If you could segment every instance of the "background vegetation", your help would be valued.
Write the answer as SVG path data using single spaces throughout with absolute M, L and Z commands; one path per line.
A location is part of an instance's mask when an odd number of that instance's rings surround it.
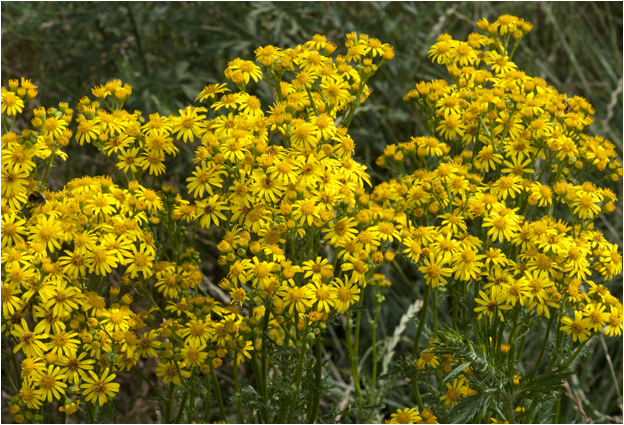
M 401 98 L 418 81 L 442 78 L 444 69 L 427 61 L 427 51 L 442 31 L 460 39 L 477 30 L 475 23 L 481 16 L 492 20 L 506 12 L 534 23 L 533 31 L 522 41 L 514 59 L 529 75 L 542 77 L 561 92 L 585 97 L 596 108 L 595 124 L 588 129 L 614 142 L 622 158 L 622 3 L 585 2 L 581 3 L 386 3 L 286 2 L 198 3 L 194 2 L 164 3 L 2 2 L 2 22 L 1 81 L 6 86 L 8 79 L 23 76 L 39 86 L 40 93 L 31 106 L 55 106 L 62 100 L 73 106 L 95 86 L 115 78 L 134 86 L 134 93 L 126 105 L 129 110 L 140 109 L 146 118 L 149 113 L 172 114 L 191 103 L 204 85 L 224 81 L 223 72 L 229 61 L 237 57 L 253 59 L 253 49 L 267 44 L 290 48 L 320 32 L 343 48 L 346 32 L 366 33 L 394 46 L 396 55 L 369 84 L 373 94 L 356 115 L 351 134 L 358 144 L 356 154 L 369 166 L 372 177 L 383 177 L 385 172 L 373 164 L 386 144 L 403 142 L 425 130 L 421 120 Z M 598 340 L 594 355 L 579 368 L 579 374 L 568 379 L 570 391 L 563 406 L 565 423 L 572 419 L 622 423 L 622 339 Z M 411 344 L 415 330 L 406 311 L 419 296 L 422 284 L 408 265 L 397 263 L 383 270 L 394 284 L 382 308 L 378 337 L 395 342 L 395 360 Z M 112 174 L 103 158 L 88 151 L 94 147 L 71 144 L 67 148 L 70 160 L 54 170 L 49 189 L 60 190 L 67 180 L 87 174 Z M 348 389 L 348 358 L 340 343 L 342 328 L 332 329 L 328 355 L 336 366 L 329 383 L 335 387 L 337 404 Z M 152 422 L 158 420 L 149 401 L 130 396 L 124 406 L 119 402 L 120 422 Z M 622 246 L 622 186 L 614 183 L 610 189 L 621 199 L 609 222 L 602 215 L 599 224 L 607 239 Z M 412 406 L 410 387 L 399 385 L 390 390 L 384 402 L 390 409 Z M 182 144 L 183 153 L 176 159 L 177 177 L 186 177 L 191 156 L 190 147 Z M 122 391 L 137 397 L 147 393 L 147 385 L 139 381 L 122 383 Z M 219 267 L 210 262 L 210 246 L 201 257 L 206 261 L 204 273 L 217 282 L 221 277 Z M 265 102 L 272 102 L 267 85 L 256 84 L 256 94 Z M 611 283 L 611 292 L 622 298 L 622 276 Z M 616 383 L 608 369 L 607 352 L 616 372 Z M 371 346 L 365 326 L 361 346 Z

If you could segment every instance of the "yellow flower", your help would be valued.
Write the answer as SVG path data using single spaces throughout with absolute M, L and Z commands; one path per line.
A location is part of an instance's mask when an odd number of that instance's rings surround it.
M 214 194 L 211 186 L 222 187 L 223 179 L 219 176 L 228 172 L 211 163 L 209 165 L 203 164 L 194 171 L 192 173 L 194 177 L 190 177 L 185 180 L 190 183 L 187 186 L 192 193 L 194 197 L 202 197 L 206 189 L 212 196 Z
M 129 170 L 132 172 L 137 172 L 139 163 L 139 159 L 137 158 L 139 154 L 139 148 L 134 148 L 126 150 L 119 155 L 120 160 L 117 164 L 117 167 L 125 172 Z
M 5 92 L 3 88 L 1 96 L 1 110 L 2 114 L 7 114 L 8 116 L 15 115 L 22 112 L 24 105 L 24 101 L 14 93 L 10 92 Z
M 424 266 L 419 267 L 419 271 L 423 273 L 427 284 L 435 288 L 441 284 L 446 284 L 449 282 L 444 278 L 452 276 L 452 269 L 444 267 L 447 263 L 441 255 L 434 256 L 432 252 L 429 257 L 424 259 Z
M 207 318 L 206 322 L 198 319 L 193 319 L 187 323 L 186 327 L 180 329 L 176 333 L 182 338 L 186 338 L 185 344 L 196 347 L 204 345 L 212 339 L 214 334 L 213 326 L 212 322 Z
M 447 388 L 445 395 L 440 397 L 440 401 L 443 401 L 446 406 L 450 405 L 451 407 L 455 407 L 459 403 L 460 399 L 466 396 L 469 389 L 468 385 L 463 378 L 455 378 L 452 384 L 447 382 L 446 384 Z
M 494 315 L 498 310 L 498 315 L 501 321 L 504 321 L 502 310 L 508 310 L 512 309 L 512 306 L 503 304 L 504 300 L 500 293 L 493 288 L 487 295 L 484 291 L 479 291 L 481 298 L 475 298 L 475 302 L 480 305 L 473 310 L 479 313 L 478 319 L 482 318 L 483 314 L 488 314 L 490 324 Z
M 297 286 L 291 287 L 288 283 L 284 282 L 277 292 L 277 295 L 283 300 L 284 307 L 288 307 L 289 314 L 293 314 L 294 310 L 300 313 L 305 313 L 306 310 L 312 307 L 314 295 L 308 286 L 301 287 Z
M 75 356 L 78 346 L 79 340 L 72 338 L 78 335 L 76 332 L 71 332 L 67 333 L 63 331 L 54 334 L 50 336 L 52 340 L 47 344 L 48 353 L 58 354 L 56 355 L 60 356 L 64 356 L 71 357 Z
M 68 382 L 70 383 L 79 384 L 79 374 L 82 375 L 87 371 L 93 369 L 93 364 L 95 360 L 89 358 L 83 359 L 87 356 L 87 352 L 83 352 L 77 357 L 75 353 L 66 357 L 62 357 L 59 362 L 63 368 L 60 372 L 68 377 Z
M 455 113 L 451 113 L 440 120 L 440 125 L 436 129 L 445 139 L 452 141 L 458 136 L 464 136 L 465 126 L 461 120 L 461 116 Z
M 29 326 L 23 317 L 20 324 L 15 325 L 11 333 L 14 336 L 18 339 L 19 343 L 13 348 L 13 352 L 16 353 L 21 349 L 28 357 L 42 357 L 45 349 L 47 349 L 45 344 L 39 340 L 48 338 L 48 334 L 38 334 L 29 330 Z
M 143 273 L 143 278 L 146 279 L 153 274 L 153 264 L 154 254 L 146 244 L 141 243 L 139 250 L 134 243 L 130 247 L 133 253 L 129 266 L 126 272 L 130 275 L 130 278 L 135 278 L 139 273 Z
M 219 195 L 214 195 L 214 196 L 197 202 L 197 215 L 195 219 L 199 219 L 202 228 L 210 228 L 211 222 L 212 222 L 219 227 L 219 219 L 223 220 L 227 220 L 226 216 L 222 212 L 227 211 L 228 209 L 225 202 L 219 200 Z
M 414 424 L 422 420 L 418 410 L 415 408 L 407 408 L 403 409 L 398 409 L 397 412 L 391 415 L 391 423 L 398 424 Z
M 201 137 L 206 131 L 204 120 L 206 116 L 204 115 L 198 115 L 198 113 L 207 111 L 207 109 L 203 107 L 196 108 L 189 106 L 183 110 L 179 110 L 180 114 L 180 117 L 176 117 L 172 119 L 172 134 L 177 132 L 177 138 L 182 137 L 185 143 L 191 140 L 192 141 L 194 136 L 201 138 Z
M 167 383 L 172 382 L 178 386 L 182 386 L 181 376 L 187 378 L 192 374 L 188 371 L 184 370 L 180 367 L 180 373 L 178 373 L 178 367 L 173 360 L 169 362 L 161 363 L 157 366 L 156 373 L 157 376 L 162 377 L 163 383 Z
M 344 274 L 344 280 L 337 278 L 335 279 L 334 284 L 336 288 L 333 297 L 337 312 L 341 314 L 346 312 L 351 304 L 358 302 L 360 298 L 359 294 L 360 290 L 354 281 L 349 282 L 349 277 Z
M 572 334 L 573 341 L 579 340 L 579 342 L 585 341 L 591 333 L 589 329 L 590 325 L 588 319 L 583 319 L 582 311 L 574 311 L 574 319 L 567 317 L 563 317 L 561 321 L 565 325 L 560 328 L 568 335 Z
M 66 394 L 64 389 L 68 386 L 63 382 L 66 378 L 66 376 L 60 373 L 60 368 L 53 365 L 49 365 L 47 370 L 39 370 L 33 381 L 39 388 L 34 393 L 39 400 L 51 402 L 54 399 L 60 400 L 62 394 Z
M 2 283 L 1 289 L 1 293 L 2 313 L 4 317 L 12 315 L 17 311 L 21 310 L 22 306 L 22 301 L 17 295 L 21 293 L 19 286 L 15 286 L 10 284 Z
M 328 314 L 335 303 L 336 292 L 336 288 L 328 285 L 324 283 L 319 280 L 307 285 L 311 294 L 313 295 L 313 305 L 316 304 L 316 309 L 319 311 L 326 311 Z
M 104 320 L 101 321 L 101 325 L 105 326 L 106 331 L 110 334 L 114 332 L 119 331 L 124 332 L 129 329 L 128 321 L 129 317 L 126 310 L 112 309 L 104 312 Z
M 207 98 L 214 99 L 217 94 L 222 93 L 226 91 L 231 91 L 226 87 L 226 83 L 220 84 L 212 84 L 203 88 L 196 98 L 195 101 L 199 100 L 201 102 Z
M 110 381 L 116 378 L 115 374 L 109 374 L 109 368 L 106 368 L 100 378 L 93 371 L 89 371 L 90 377 L 85 373 L 82 374 L 82 379 L 86 382 L 81 385 L 86 402 L 98 403 L 101 407 L 107 402 L 109 395 L 112 399 L 119 390 L 119 384 Z
M 204 363 L 208 356 L 208 354 L 202 350 L 205 350 L 207 346 L 205 344 L 197 345 L 186 346 L 182 348 L 180 353 L 182 357 L 183 362 L 185 362 L 183 367 L 199 367 Z

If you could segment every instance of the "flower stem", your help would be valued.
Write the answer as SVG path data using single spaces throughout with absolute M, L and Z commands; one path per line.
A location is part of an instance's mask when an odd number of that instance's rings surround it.
M 564 365 L 557 369 L 564 371 L 563 370 L 567 369 L 574 360 L 580 353 L 586 344 L 590 341 L 593 336 L 593 335 L 587 339 L 580 344 L 574 353 L 568 360 Z
M 433 328 L 432 326 L 434 338 L 435 337 L 437 337 L 437 325 L 438 313 L 437 296 L 437 292 L 434 290 L 432 294 L 433 304 Z
M 184 392 L 184 393 L 180 404 L 178 413 L 175 419 L 174 418 L 174 423 L 179 423 L 182 417 L 186 403 L 188 395 L 187 391 Z
M 513 320 L 511 331 L 509 335 L 508 344 L 512 345 L 509 353 L 508 362 L 509 362 L 508 367 L 508 375 L 510 379 L 513 379 L 514 374 L 515 354 L 516 343 L 514 339 L 517 327 L 517 323 L 520 309 L 520 304 L 515 306 Z
M 361 320 L 361 311 L 357 311 L 356 316 L 355 337 L 354 344 L 354 356 L 355 362 L 357 367 L 359 360 L 359 342 L 360 338 Z M 359 302 L 358 307 L 362 307 L 364 303 L 365 288 L 363 288 L 361 293 Z M 356 376 L 358 380 L 358 387 L 360 383 L 359 374 Z
M 245 423 L 244 415 L 242 410 L 242 406 L 240 398 L 239 388 L 238 373 L 238 365 L 236 357 L 234 357 L 233 368 L 233 374 L 235 389 L 235 395 L 237 407 L 239 418 L 239 423 Z
M 216 375 L 214 367 L 211 367 L 211 371 L 210 371 L 212 379 L 213 384 L 215 388 L 215 392 L 217 396 L 217 398 L 219 409 L 220 415 L 223 422 L 226 422 L 227 420 L 221 394 Z
M 418 387 L 417 380 L 413 377 L 412 377 L 411 381 L 414 394 L 416 402 L 419 408 L 420 413 L 424 410 L 424 406 L 422 401 Z
M 212 398 L 212 389 L 209 374 L 205 374 L 204 377 L 205 383 L 205 387 L 208 393 L 208 396 L 204 404 L 203 421 L 204 423 L 208 423 L 211 410 Z M 211 368 L 212 370 L 212 365 Z
M 428 309 L 429 297 L 430 286 L 426 284 L 425 285 L 423 296 L 423 305 L 419 322 L 413 344 L 412 353 L 414 357 L 417 355 L 421 336 L 427 316 Z
M 306 351 L 307 351 L 307 345 L 304 343 L 300 349 L 300 352 L 296 374 L 295 379 L 295 392 L 290 403 L 290 406 L 288 418 L 288 423 L 293 423 L 292 419 L 297 402 L 303 369 L 303 363 Z
M 550 332 L 551 330 L 553 320 L 556 314 L 552 314 L 549 320 L 546 332 L 544 339 L 539 356 L 535 364 L 535 365 L 539 365 L 544 355 L 546 346 L 547 346 Z
M 346 335 L 348 352 L 350 360 L 351 366 L 352 375 L 354 383 L 355 388 L 356 396 L 361 399 L 362 397 L 359 380 L 358 373 L 357 362 L 355 358 L 353 345 L 352 344 L 351 329 L 352 331 L 352 324 L 350 312 L 347 311 L 346 315 L 347 317 L 347 330 Z
M 320 400 L 321 389 L 322 373 L 322 339 L 320 335 L 318 335 L 316 343 L 316 355 L 315 374 L 314 395 L 313 402 L 310 404 L 308 416 L 307 423 L 311 424 L 315 423 L 317 417 Z
M 174 385 L 172 381 L 169 384 L 169 388 L 166 403 L 165 418 L 165 422 L 167 423 L 171 423 L 172 418 L 171 417 L 172 413 L 173 395 L 173 389 Z
M 191 388 L 190 389 L 190 402 L 189 407 L 187 413 L 187 422 L 192 424 L 193 420 L 193 409 L 195 397 L 195 377 L 197 368 L 193 368 L 192 377 L 191 375 L 190 384 Z M 177 416 L 181 416 L 182 408 L 181 407 L 180 414 Z
M 155 387 L 151 381 L 147 379 L 147 377 L 142 373 L 140 369 L 138 369 L 135 365 L 131 368 L 136 371 L 142 378 L 150 387 L 156 394 L 161 399 L 165 400 L 165 398 L 161 392 Z
M 373 324 L 372 335 L 372 385 L 374 386 L 376 382 L 377 372 L 377 359 L 376 338 L 376 333 L 377 329 L 378 317 L 380 310 L 382 304 L 375 302 L 375 307 Z

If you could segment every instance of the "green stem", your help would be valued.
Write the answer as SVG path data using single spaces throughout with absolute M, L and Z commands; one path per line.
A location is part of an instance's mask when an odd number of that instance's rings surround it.
M 344 127 L 348 129 L 354 116 L 356 110 L 362 93 L 364 87 L 369 77 L 367 75 L 361 83 L 356 96 L 352 104 L 352 108 L 350 109 L 348 118 L 345 121 Z
M 556 347 L 561 347 L 561 342 L 563 335 L 561 329 L 557 324 L 560 323 L 562 309 L 559 309 L 559 313 L 556 322 L 557 330 Z M 555 365 L 559 355 L 559 351 L 556 351 L 552 358 L 547 367 L 547 371 L 550 371 L 554 365 Z
M 267 346 L 265 337 L 267 333 L 269 320 L 271 314 L 268 308 L 265 308 L 265 314 L 263 318 L 262 331 L 262 350 L 266 352 L 266 346 Z M 268 379 L 267 373 L 268 367 L 268 355 L 262 354 L 261 362 L 262 374 L 262 379 L 264 384 L 267 385 Z M 268 394 L 268 392 L 265 388 L 265 394 Z
M 211 410 L 212 398 L 212 389 L 209 374 L 204 374 L 205 385 L 208 395 L 207 399 L 206 399 L 204 404 L 203 421 L 204 423 L 208 423 L 209 421 L 210 414 Z M 212 366 L 209 367 L 212 369 Z
M 305 85 L 306 91 L 310 100 L 310 103 L 313 109 L 316 116 L 317 116 L 318 118 L 319 114 L 314 102 L 310 89 L 306 86 Z
M 357 311 L 356 316 L 355 337 L 354 344 L 354 355 L 356 366 L 359 362 L 359 342 L 360 338 L 361 320 L 361 311 Z M 365 288 L 362 288 L 362 293 L 360 294 L 360 298 L 358 306 L 362 307 L 364 303 Z M 358 386 L 360 386 L 360 378 L 358 373 L 357 377 L 358 381 Z
M 434 290 L 432 294 L 433 302 L 433 333 L 434 337 L 437 337 L 438 317 L 437 292 Z
M 169 382 L 169 388 L 167 397 L 165 415 L 165 422 L 167 423 L 171 423 L 172 417 L 171 419 L 172 414 L 173 394 L 173 390 L 174 386 L 173 382 Z
M 214 367 L 211 367 L 211 371 L 210 371 L 212 379 L 213 384 L 215 388 L 215 392 L 217 396 L 217 398 L 219 409 L 220 415 L 223 422 L 226 422 L 227 418 L 226 416 L 222 398 L 215 371 Z
M 190 404 L 187 413 L 187 423 L 192 423 L 193 421 L 193 409 L 195 398 L 195 377 L 197 368 L 193 368 L 192 377 L 191 375 L 190 382 L 190 387 L 191 385 L 190 394 Z M 178 416 L 180 416 L 182 411 L 182 408 L 181 408 Z
M 423 305 L 419 322 L 413 344 L 412 353 L 414 357 L 417 355 L 421 336 L 427 316 L 428 309 L 429 297 L 430 286 L 426 284 L 425 285 L 423 296 Z
M 593 336 L 594 335 L 592 335 L 578 346 L 578 347 L 574 353 L 563 366 L 557 369 L 562 371 L 568 368 L 569 366 L 580 353 L 584 346 L 590 341 Z
M 556 403 L 554 409 L 553 417 L 552 421 L 554 422 L 551 422 L 555 424 L 559 423 L 559 419 L 560 401 L 562 400 L 558 399 Z
M 250 362 L 254 376 L 254 379 L 256 383 L 256 387 L 259 389 L 260 395 L 266 399 L 265 386 L 263 380 L 262 373 L 259 366 L 258 361 L 256 354 L 256 350 L 254 349 L 251 354 L 251 362 Z
M 87 402 L 86 404 L 87 410 L 88 422 L 91 423 L 95 423 L 95 418 L 93 412 L 93 408 L 92 403 Z M 47 412 L 48 410 L 49 409 L 44 409 L 44 412 Z
M 414 394 L 414 396 L 420 412 L 424 411 L 424 405 L 422 401 L 420 393 L 418 387 L 417 381 L 415 377 L 412 377 L 411 381 L 412 387 Z
M 515 357 L 515 351 L 516 345 L 514 337 L 515 337 L 515 333 L 517 329 L 517 323 L 521 305 L 517 304 L 514 311 L 513 321 L 511 331 L 509 335 L 508 344 L 511 344 L 511 348 L 508 359 L 509 364 L 508 365 L 508 375 L 510 379 L 513 379 L 514 374 L 515 370 L 514 371 Z
M 132 369 L 137 372 L 156 394 L 158 397 L 164 400 L 165 399 L 163 395 L 160 390 L 157 389 L 150 380 L 148 380 L 146 376 L 142 373 L 142 371 L 135 366 L 133 366 Z
M 372 335 L 372 385 L 374 386 L 376 382 L 377 372 L 377 356 L 376 339 L 376 335 L 378 319 L 379 312 L 381 307 L 380 303 L 375 302 L 375 308 L 373 324 Z
M 237 407 L 239 418 L 239 423 L 245 423 L 244 415 L 242 409 L 242 404 L 240 398 L 239 386 L 238 375 L 238 366 L 236 357 L 234 357 L 233 368 L 233 373 L 235 389 L 235 395 Z
M 425 285 L 423 296 L 423 306 L 418 326 L 414 340 L 413 345 L 412 352 L 412 356 L 415 358 L 418 352 L 419 347 L 420 343 L 420 339 L 425 322 L 427 318 L 428 307 L 430 286 L 426 284 Z M 415 377 L 411 377 L 411 381 L 415 399 L 420 411 L 423 412 L 424 408 L 418 387 L 417 381 Z
M 520 362 L 522 355 L 526 342 L 527 334 L 526 334 L 522 336 L 522 337 L 519 350 L 518 350 L 516 358 L 516 362 Z
M 180 404 L 178 413 L 175 419 L 174 418 L 174 423 L 179 423 L 182 417 L 186 403 L 187 399 L 188 393 L 186 390 L 184 393 Z M 192 399 L 191 401 L 191 406 L 192 404 Z
M 346 314 L 347 318 L 347 330 L 346 335 L 348 352 L 350 360 L 352 375 L 354 382 L 356 396 L 361 399 L 362 397 L 359 382 L 357 363 L 355 358 L 351 335 L 352 325 L 351 316 L 348 310 Z
M 311 424 L 315 423 L 317 417 L 320 400 L 321 389 L 322 373 L 322 339 L 320 335 L 318 335 L 316 343 L 316 353 L 315 376 L 314 395 L 313 402 L 310 404 L 308 416 L 307 423 Z
M 18 391 L 20 390 L 22 386 L 21 375 L 20 370 L 21 370 L 18 364 L 15 352 L 11 352 L 11 357 L 12 361 L 15 371 L 16 376 L 16 380 L 19 386 Z M 6 375 L 10 376 L 10 373 Z
M 529 410 L 526 414 L 524 423 L 529 424 L 530 424 L 536 407 L 537 407 L 537 398 L 533 398 Z
M 259 366 L 258 359 L 256 352 L 255 347 L 251 354 L 251 365 L 254 376 L 255 382 L 259 392 L 264 402 L 268 402 L 267 388 L 266 381 L 264 381 L 263 373 Z M 269 419 L 266 411 L 263 410 L 261 413 L 265 423 L 269 423 Z
M 546 332 L 539 356 L 535 364 L 537 366 L 539 365 L 543 358 L 545 351 L 545 349 L 548 343 L 549 336 L 551 329 L 553 320 L 557 313 L 553 313 L 550 318 L 548 324 Z
M 46 170 L 44 176 L 42 180 L 42 184 L 45 186 L 47 181 L 48 175 L 51 168 L 51 166 L 55 156 L 54 151 L 50 156 L 49 160 L 47 162 L 46 166 Z
M 616 376 L 612 362 L 608 350 L 608 348 L 605 342 L 603 334 L 600 334 L 600 338 L 605 354 L 610 371 L 614 384 L 618 398 L 618 400 L 622 399 L 622 395 L 621 395 L 619 387 L 620 387 L 619 382 Z
M 305 355 L 307 348 L 305 342 L 300 349 L 300 354 L 299 356 L 297 369 L 295 379 L 295 392 L 290 403 L 290 406 L 288 418 L 288 423 L 293 423 L 293 420 L 292 420 L 297 402 L 303 369 L 303 363 Z

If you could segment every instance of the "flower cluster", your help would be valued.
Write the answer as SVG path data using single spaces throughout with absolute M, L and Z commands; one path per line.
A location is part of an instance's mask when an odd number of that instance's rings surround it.
M 8 374 L 13 395 L 10 408 L 17 422 L 41 422 L 51 402 L 59 401 L 62 416 L 80 411 L 93 423 L 101 412 L 112 413 L 111 401 L 121 389 L 116 376 L 132 372 L 145 379 L 163 406 L 164 421 L 208 419 L 214 390 L 222 420 L 227 420 L 215 370 L 225 365 L 232 370 L 238 421 L 245 420 L 237 365 L 249 361 L 261 401 L 280 404 L 273 419 L 268 408 L 255 412 L 264 421 L 292 422 L 296 405 L 301 407 L 310 423 L 316 418 L 321 390 L 323 333 L 338 316 L 346 314 L 346 336 L 356 397 L 363 400 L 358 368 L 360 323 L 365 291 L 373 292 L 376 328 L 383 290 L 391 283 L 375 269 L 405 257 L 425 277 L 424 306 L 414 345 L 411 369 L 418 408 L 398 409 L 390 423 L 434 423 L 468 396 L 477 394 L 472 367 L 455 370 L 465 359 L 439 348 L 436 325 L 426 350 L 418 350 L 431 290 L 450 295 L 454 329 L 470 320 L 489 331 L 491 355 L 509 359 L 510 385 L 523 385 L 514 378 L 530 325 L 543 316 L 548 322 L 541 359 L 553 321 L 558 344 L 568 335 L 581 343 L 574 357 L 553 351 L 551 364 L 567 367 L 593 334 L 622 335 L 622 303 L 608 291 L 606 283 L 622 272 L 622 254 L 594 226 L 595 218 L 615 210 L 616 195 L 598 183 L 619 180 L 623 171 L 612 142 L 583 133 L 592 122 L 593 107 L 580 97 L 568 98 L 542 80 L 524 74 L 511 60 L 518 41 L 532 28 L 530 23 L 503 14 L 494 24 L 478 21 L 485 34 L 471 34 L 464 43 L 442 34 L 428 53 L 432 60 L 447 67 L 451 81 L 420 82 L 404 98 L 425 117 L 429 135 L 387 147 L 376 165 L 389 169 L 396 177 L 373 188 L 366 167 L 353 159 L 356 143 L 347 132 L 357 108 L 371 94 L 366 82 L 395 54 L 392 47 L 364 34 L 347 33 L 346 55 L 332 55 L 338 47 L 321 35 L 290 50 L 268 45 L 255 50 L 255 62 L 235 58 L 225 70 L 226 83 L 208 85 L 177 117 L 123 110 L 133 88 L 116 80 L 97 87 L 72 110 L 63 102 L 56 108 L 35 108 L 31 129 L 13 132 L 16 120 L 38 89 L 28 80 L 11 80 L 2 90 L 2 337 L 13 350 L 4 360 L 16 370 Z M 114 176 L 87 176 L 67 182 L 61 190 L 51 192 L 46 184 L 55 160 L 68 158 L 62 149 L 71 142 L 93 145 L 113 168 Z M 450 379 L 438 386 L 439 402 L 424 408 L 415 378 L 429 374 Z M 178 187 L 172 182 L 180 171 L 166 173 L 181 147 L 194 152 L 191 167 Z M 318 386 L 308 401 L 295 392 L 276 392 L 270 384 L 287 378 L 291 388 L 302 391 L 302 375 Z M 275 90 L 274 102 L 268 106 L 248 90 L 262 79 Z M 210 252 L 222 278 L 217 282 L 203 274 L 199 253 Z M 275 361 L 272 353 L 296 349 L 294 374 Z M 147 379 L 140 369 L 148 358 L 155 358 L 158 383 Z M 198 385 L 208 396 L 202 415 L 194 399 Z M 373 332 L 372 388 L 376 381 L 378 355 Z M 315 367 L 305 367 L 317 343 Z M 359 305 L 354 326 L 350 309 Z M 174 397 L 182 400 L 174 417 Z M 512 36 L 515 41 L 511 54 L 507 48 Z M 285 369 L 276 376 L 268 367 Z
M 419 268 L 428 286 L 452 293 L 454 326 L 471 314 L 496 330 L 496 324 L 509 327 L 507 342 L 498 341 L 497 355 L 523 351 L 526 334 L 518 344 L 513 338 L 536 316 L 551 320 L 544 340 L 546 344 L 552 318 L 562 323 L 556 327 L 557 341 L 561 343 L 564 333 L 581 342 L 598 333 L 621 336 L 622 330 L 622 302 L 610 293 L 605 284 L 622 272 L 622 254 L 593 225 L 598 216 L 614 211 L 617 198 L 612 191 L 599 185 L 604 180 L 620 181 L 623 169 L 613 144 L 597 136 L 589 136 L 583 132 L 592 122 L 593 107 L 582 97 L 568 98 L 540 78 L 528 76 L 511 61 L 517 43 L 531 28 L 531 23 L 504 14 L 492 25 L 482 18 L 477 24 L 486 34 L 471 33 L 465 42 L 455 40 L 448 34 L 442 34 L 428 52 L 431 60 L 447 67 L 451 81 L 420 82 L 404 98 L 426 118 L 430 136 L 416 137 L 405 143 L 387 146 L 377 164 L 397 173 L 397 179 L 375 187 L 372 200 L 392 207 L 396 213 L 410 217 L 400 251 Z M 419 354 L 416 368 L 445 376 L 463 361 L 446 354 L 439 358 L 434 343 Z M 463 396 L 474 395 L 464 372 L 443 390 L 440 400 L 453 408 Z M 459 302 L 472 287 L 472 312 Z M 511 36 L 516 40 L 511 54 L 507 49 Z M 409 165 L 417 168 L 411 175 L 405 170 Z

